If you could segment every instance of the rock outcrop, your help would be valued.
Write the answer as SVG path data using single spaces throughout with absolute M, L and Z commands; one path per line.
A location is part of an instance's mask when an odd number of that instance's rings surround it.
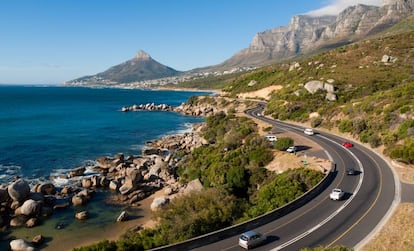
M 313 80 L 308 82 L 304 85 L 304 87 L 309 93 L 313 94 L 317 92 L 319 90 L 323 90 L 327 92 L 326 97 L 329 101 L 333 101 L 337 100 L 337 97 L 335 93 L 335 88 L 332 84 L 326 83 L 322 81 L 317 80 Z
M 276 27 L 272 29 L 257 33 L 253 38 L 249 47 L 238 52 L 229 59 L 218 65 L 210 67 L 213 68 L 225 68 L 247 66 L 254 66 L 277 62 L 299 55 L 307 54 L 326 47 L 338 46 L 354 42 L 364 38 L 369 35 L 374 34 L 391 26 L 411 14 L 414 8 L 414 0 L 386 0 L 382 7 L 362 5 L 351 6 L 342 11 L 338 16 L 320 16 L 302 15 L 294 16 L 291 21 L 287 26 Z
M 10 243 L 10 247 L 12 251 L 35 251 L 36 249 L 28 242 L 22 239 L 15 239 L 17 240 L 12 240 Z
M 24 180 L 23 179 L 19 179 L 9 185 L 8 188 L 8 192 L 10 196 L 13 200 L 18 202 L 22 202 L 29 196 L 30 192 L 30 187 L 28 183 Z

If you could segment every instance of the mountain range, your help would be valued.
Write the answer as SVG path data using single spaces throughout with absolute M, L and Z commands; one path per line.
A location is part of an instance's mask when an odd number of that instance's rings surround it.
M 292 17 L 291 22 L 286 26 L 276 27 L 272 29 L 257 33 L 253 38 L 251 44 L 220 64 L 192 70 L 188 72 L 202 72 L 225 71 L 233 68 L 248 67 L 256 67 L 279 62 L 301 56 L 308 55 L 358 41 L 383 30 L 395 24 L 412 13 L 414 9 L 414 0 L 384 0 L 384 5 L 380 7 L 364 5 L 359 5 L 348 7 L 336 16 L 321 16 L 299 15 Z M 87 76 L 70 81 L 66 84 L 102 84 L 107 85 L 121 83 L 128 83 L 177 76 L 184 73 L 162 64 L 156 61 L 143 51 L 139 51 L 134 58 L 95 75 Z
M 278 62 L 301 55 L 308 55 L 326 49 L 334 48 L 360 40 L 366 37 L 377 33 L 393 25 L 413 12 L 414 8 L 414 0 L 385 0 L 382 7 L 362 5 L 351 6 L 342 11 L 338 16 L 321 16 L 317 17 L 306 15 L 299 15 L 292 18 L 290 23 L 286 26 L 273 28 L 256 34 L 248 48 L 243 49 L 224 62 L 210 68 L 217 69 L 255 65 L 255 66 Z

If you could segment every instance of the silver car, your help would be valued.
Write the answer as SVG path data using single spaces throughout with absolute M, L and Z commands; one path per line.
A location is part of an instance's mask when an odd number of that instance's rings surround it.
M 239 246 L 240 246 L 246 249 L 251 249 L 249 248 L 255 247 L 260 245 L 266 240 L 266 236 L 258 232 L 253 231 L 249 231 L 240 235 L 239 240 Z

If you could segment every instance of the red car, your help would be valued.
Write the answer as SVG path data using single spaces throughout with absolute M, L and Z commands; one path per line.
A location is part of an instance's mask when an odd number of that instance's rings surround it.
M 353 147 L 353 144 L 349 142 L 346 141 L 342 143 L 343 146 L 347 148 Z

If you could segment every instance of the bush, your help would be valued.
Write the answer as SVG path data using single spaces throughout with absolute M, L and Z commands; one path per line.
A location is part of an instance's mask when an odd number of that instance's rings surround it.
M 390 157 L 397 160 L 410 164 L 414 164 L 414 139 L 406 139 L 404 145 L 398 145 L 391 149 L 390 152 Z
M 323 121 L 322 118 L 319 117 L 314 119 L 311 121 L 311 127 L 315 128 L 322 124 Z
M 259 190 L 256 205 L 251 207 L 249 214 L 254 217 L 282 206 L 295 199 L 314 186 L 325 176 L 322 173 L 317 171 L 303 168 L 291 169 L 276 176 L 274 180 L 264 186 Z
M 368 143 L 369 143 L 371 147 L 375 148 L 381 145 L 381 140 L 379 136 L 377 135 L 379 134 L 374 134 L 370 135 L 368 139 Z
M 342 119 L 339 124 L 338 129 L 343 133 L 347 132 L 351 132 L 353 128 L 353 126 L 352 121 L 351 121 L 347 119 Z
M 274 148 L 281 151 L 284 151 L 291 146 L 295 145 L 294 144 L 294 140 L 288 137 L 282 137 L 275 141 L 274 144 Z
M 405 120 L 399 127 L 397 133 L 397 135 L 399 139 L 403 139 L 409 136 L 413 136 L 411 135 L 409 135 L 410 128 L 413 128 L 414 126 L 414 120 Z

